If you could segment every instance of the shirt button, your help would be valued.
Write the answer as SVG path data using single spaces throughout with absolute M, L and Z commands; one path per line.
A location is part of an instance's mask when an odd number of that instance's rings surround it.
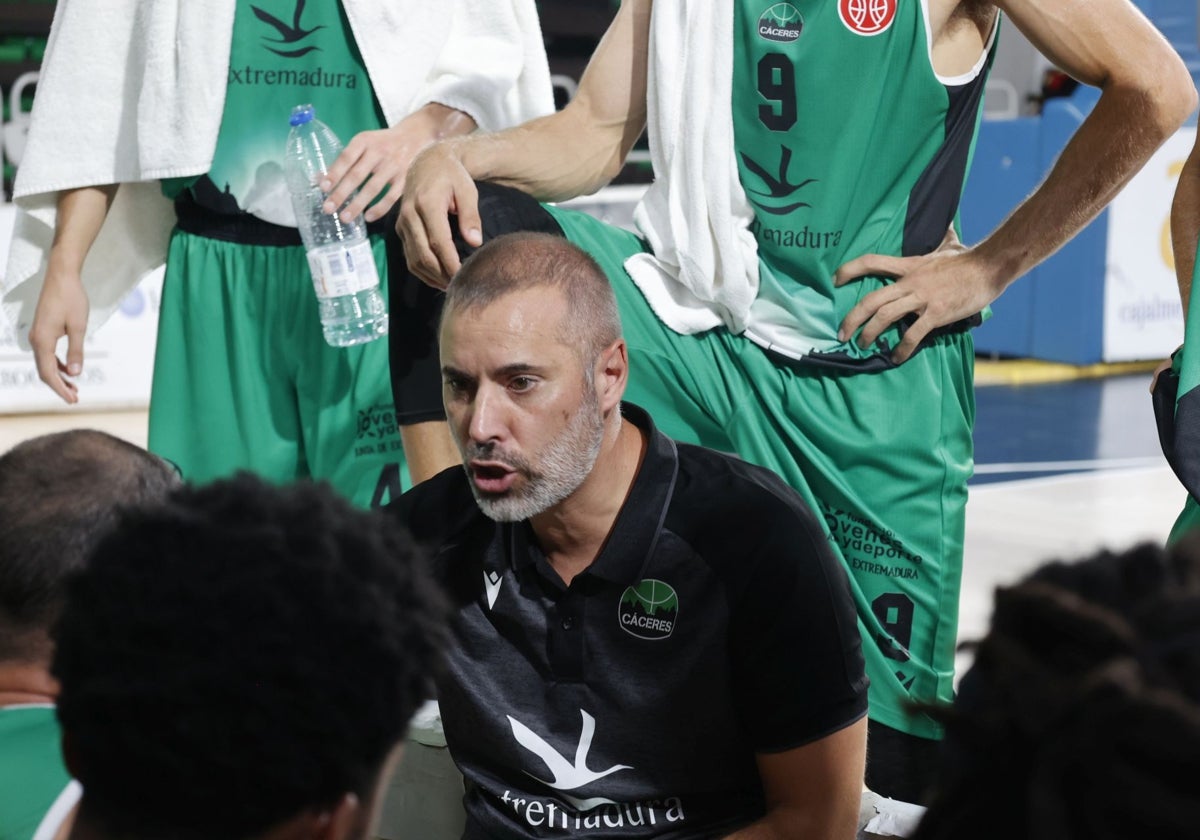
M 571 630 L 575 624 L 573 616 L 568 615 L 562 619 L 561 625 L 564 630 Z

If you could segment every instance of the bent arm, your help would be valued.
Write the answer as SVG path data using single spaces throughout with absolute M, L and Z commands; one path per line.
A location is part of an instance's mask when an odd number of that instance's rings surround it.
M 757 762 L 767 804 L 767 813 L 763 818 L 728 836 L 727 840 L 852 840 L 856 833 L 865 766 L 867 721 L 865 716 L 856 722 L 815 742 L 785 752 L 757 755 Z
M 542 201 L 561 200 L 596 191 L 619 173 L 626 155 L 645 127 L 648 37 L 651 0 L 624 0 L 584 71 L 577 94 L 562 111 L 496 134 L 485 134 L 451 142 L 451 146 L 470 175 L 478 180 L 490 180 L 521 189 Z
M 1002 288 L 1052 254 L 1098 214 L 1156 150 L 1183 122 L 1196 105 L 1196 91 L 1185 66 L 1166 40 L 1128 0 L 997 0 L 997 4 L 1044 55 L 1076 79 L 1102 89 L 1097 105 L 1081 125 L 1040 187 L 974 250 L 997 268 Z
M 483 244 L 474 181 L 488 180 L 523 190 L 541 200 L 560 200 L 595 191 L 616 175 L 646 122 L 646 77 L 651 0 L 624 0 L 586 69 L 576 96 L 562 111 L 495 134 L 476 134 L 436 144 L 418 155 L 408 173 L 397 229 L 402 239 L 409 268 L 426 283 L 443 288 L 459 267 L 459 256 L 453 242 L 448 215 L 454 214 L 463 239 L 472 246 Z
M 897 259 L 883 255 L 863 255 L 839 268 L 836 281 L 840 286 L 859 277 L 883 274 L 897 278 L 897 282 L 866 294 L 847 314 L 838 333 L 845 340 L 860 330 L 858 342 L 868 347 L 891 325 L 911 315 L 916 315 L 892 355 L 897 364 L 907 359 L 933 330 L 979 313 L 1017 279 L 1059 249 L 1097 215 L 1196 106 L 1196 90 L 1178 54 L 1128 0 L 994 0 L 996 4 L 1045 55 L 1077 79 L 1101 89 L 1100 100 L 1072 137 L 1043 183 L 985 240 L 966 250 Z

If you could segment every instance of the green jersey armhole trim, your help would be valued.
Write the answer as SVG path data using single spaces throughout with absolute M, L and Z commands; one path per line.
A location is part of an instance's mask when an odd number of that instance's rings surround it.
M 920 0 L 921 9 L 926 39 L 926 50 L 930 69 L 936 79 L 947 87 L 961 86 L 970 83 L 978 77 L 987 64 L 988 59 L 995 45 L 998 34 L 1002 12 L 998 9 L 986 43 L 979 58 L 971 70 L 956 76 L 944 76 L 938 73 L 934 65 L 932 50 L 933 39 L 930 21 L 929 0 Z

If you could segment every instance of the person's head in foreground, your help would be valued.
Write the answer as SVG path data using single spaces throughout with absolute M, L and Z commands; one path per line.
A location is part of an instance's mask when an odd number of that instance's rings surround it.
M 167 462 L 134 445 L 98 430 L 74 430 L 32 438 L 0 455 L 0 673 L 23 666 L 27 692 L 42 684 L 41 695 L 54 693 L 48 674 L 51 653 L 50 628 L 61 607 L 63 582 L 70 573 L 82 566 L 91 549 L 114 524 L 120 508 L 158 501 L 179 483 Z M 22 688 L 0 676 L 0 693 Z
M 1015 586 L 998 590 L 991 629 L 977 649 L 975 666 L 964 676 L 956 705 L 947 714 L 946 756 L 935 797 L 914 838 L 1029 838 L 1035 840 L 1196 837 L 1200 756 L 1200 536 L 1194 536 L 1168 552 L 1148 544 L 1117 554 L 1106 551 L 1076 563 L 1049 563 Z
M 446 295 L 440 334 L 446 413 L 480 508 L 497 521 L 523 521 L 547 510 L 576 493 L 592 473 L 598 458 L 616 445 L 621 429 L 620 403 L 629 369 L 615 298 L 601 269 L 589 255 L 562 238 L 547 234 L 513 234 L 498 238 L 474 253 L 457 274 Z
M 197 489 L 182 489 L 160 506 L 125 515 L 70 587 L 57 632 L 53 672 L 62 685 L 59 706 L 67 764 L 85 791 L 71 837 L 189 840 L 193 838 L 358 838 L 366 836 L 382 775 L 395 759 L 409 718 L 428 694 L 428 679 L 440 646 L 442 601 L 425 576 L 408 535 L 377 514 L 356 510 L 323 485 L 301 483 L 281 489 L 244 474 Z

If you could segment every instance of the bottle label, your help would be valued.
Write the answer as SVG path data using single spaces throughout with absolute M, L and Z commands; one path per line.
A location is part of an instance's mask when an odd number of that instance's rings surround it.
M 308 251 L 307 256 L 317 297 L 321 299 L 335 298 L 354 294 L 378 286 L 379 277 L 370 243 L 364 241 L 351 245 L 335 244 L 322 246 Z

